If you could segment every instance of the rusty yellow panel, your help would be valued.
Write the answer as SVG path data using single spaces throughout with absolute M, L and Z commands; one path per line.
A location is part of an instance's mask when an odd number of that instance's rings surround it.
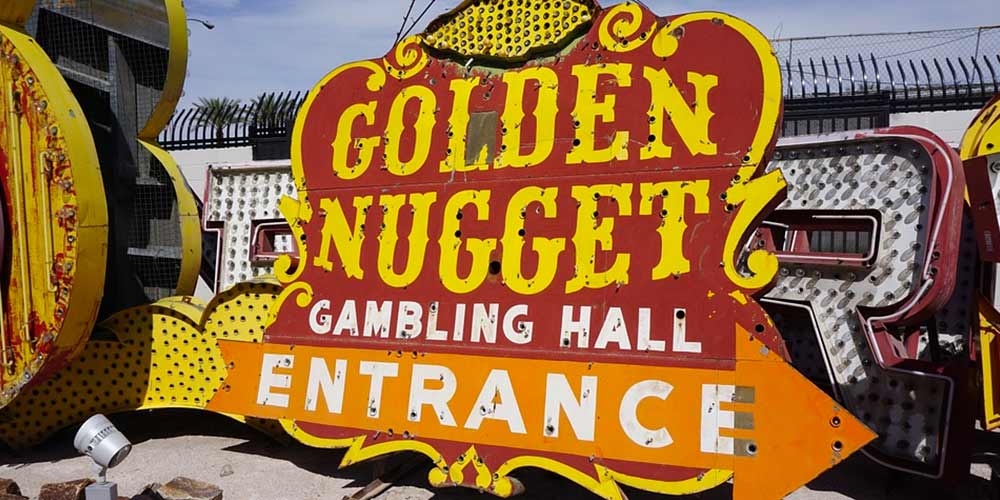
M 10 265 L 7 286 L 0 301 L 0 409 L 7 405 L 19 392 L 53 374 L 78 351 L 91 332 L 101 300 L 106 260 L 107 210 L 95 146 L 83 112 L 58 70 L 30 37 L 14 29 L 0 25 L 0 153 L 0 175 L 4 188 L 4 221 Z
M 187 18 L 182 0 L 164 0 L 168 19 L 169 53 L 167 65 L 167 74 L 160 98 L 138 136 L 142 140 L 153 142 L 167 124 L 174 112 L 178 102 L 182 95 L 187 72 L 188 54 L 188 35 Z
M 153 304 L 122 311 L 100 324 L 94 337 L 69 365 L 45 383 L 29 390 L 0 413 L 0 440 L 14 448 L 25 448 L 39 443 L 58 430 L 79 423 L 94 413 L 101 412 L 110 414 L 138 410 L 173 408 L 203 409 L 215 392 L 221 390 L 228 372 L 217 344 L 218 339 L 256 343 L 261 341 L 266 320 L 281 288 L 273 280 L 239 284 L 217 296 L 206 305 L 191 297 L 168 298 Z M 276 423 L 253 418 L 249 424 L 271 431 L 279 429 Z M 229 415 L 245 422 L 243 417 Z
M 177 281 L 176 290 L 179 295 L 192 295 L 197 287 L 202 257 L 202 240 L 200 215 L 194 195 L 186 183 L 178 165 L 171 155 L 154 142 L 140 140 L 139 144 L 146 149 L 161 163 L 171 180 L 177 201 L 178 221 L 182 242 L 183 251 L 180 270 Z
M 0 23 L 18 27 L 23 27 L 26 21 L 30 15 L 36 3 L 36 0 L 5 0 L 0 3 Z
M 592 19 L 595 9 L 592 1 L 562 0 L 531 3 L 520 0 L 467 0 L 454 10 L 432 23 L 423 38 L 429 47 L 467 57 L 487 57 L 503 59 L 523 59 L 532 53 L 559 45 Z
M 998 227 L 998 196 L 991 188 L 994 180 L 992 170 L 988 167 L 990 159 L 985 157 L 1000 153 L 1000 94 L 991 100 L 976 116 L 964 135 L 960 148 L 968 182 L 967 199 L 976 228 L 981 260 L 996 263 L 997 257 L 992 241 Z M 980 295 L 979 299 L 980 321 L 980 365 L 982 373 L 983 407 L 983 425 L 988 431 L 1000 428 L 1000 353 L 1000 314 L 991 301 Z
M 980 294 L 979 299 L 980 321 L 980 343 L 981 351 L 980 356 L 983 382 L 984 412 L 983 425 L 988 430 L 1000 429 L 1000 391 L 996 385 L 1000 380 L 1000 314 L 989 300 Z
M 976 116 L 964 135 L 960 148 L 961 158 L 965 160 L 986 155 L 1000 153 L 1000 94 L 991 100 Z

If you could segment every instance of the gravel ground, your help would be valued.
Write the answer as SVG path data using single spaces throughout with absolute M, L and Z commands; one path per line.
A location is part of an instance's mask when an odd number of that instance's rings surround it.
M 113 419 L 121 430 L 136 444 L 125 463 L 110 471 L 109 478 L 118 483 L 120 495 L 134 495 L 151 482 L 165 482 L 177 476 L 184 476 L 216 484 L 223 489 L 227 500 L 338 500 L 361 489 L 373 479 L 373 467 L 365 464 L 342 470 L 336 468 L 342 453 L 334 450 L 317 450 L 298 445 L 281 445 L 224 417 L 202 413 L 170 411 L 134 414 Z M 988 467 L 974 464 L 971 474 L 963 483 L 945 488 L 913 477 L 888 471 L 856 456 L 789 496 L 788 500 L 988 500 Z M 92 473 L 89 460 L 78 456 L 72 448 L 72 432 L 64 432 L 32 452 L 19 454 L 0 452 L 0 477 L 17 480 L 26 495 L 37 495 L 41 484 L 89 477 Z M 425 481 L 429 463 L 414 468 L 378 499 L 405 500 L 491 498 L 474 491 L 461 489 L 432 490 Z M 526 486 L 525 499 L 577 498 L 596 498 L 574 484 L 543 471 L 528 470 L 518 474 Z M 731 498 L 731 489 L 726 485 L 693 498 L 706 500 L 723 500 Z M 648 500 L 669 498 L 629 490 L 630 500 Z

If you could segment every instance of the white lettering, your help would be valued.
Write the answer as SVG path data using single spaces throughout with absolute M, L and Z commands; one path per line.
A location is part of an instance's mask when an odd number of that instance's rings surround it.
M 391 321 L 392 307 L 392 301 L 384 301 L 380 307 L 376 301 L 366 301 L 366 307 L 363 336 L 366 337 L 371 337 L 376 335 L 382 338 L 388 338 Z
M 398 376 L 398 363 L 370 362 L 361 362 L 359 371 L 363 375 L 367 375 L 371 377 L 369 396 L 368 418 L 379 418 L 382 396 L 383 382 L 384 378 L 392 378 Z
M 320 392 L 322 392 L 329 413 L 340 414 L 342 410 L 344 395 L 347 364 L 347 360 L 335 360 L 335 374 L 332 378 L 326 362 L 323 358 L 312 358 L 310 364 L 310 371 L 307 388 L 305 407 L 306 411 L 316 411 Z
M 464 428 L 478 430 L 484 419 L 502 420 L 507 422 L 510 432 L 518 434 L 527 434 L 526 430 L 512 386 L 508 371 L 494 369 L 490 373 L 465 423 Z
M 731 429 L 735 427 L 735 415 L 733 411 L 721 409 L 720 403 L 733 401 L 735 394 L 735 385 L 725 385 L 703 384 L 702 389 L 701 422 L 701 435 L 700 448 L 702 452 L 730 455 L 734 455 L 734 438 L 720 435 L 720 428 Z
M 449 400 L 453 397 L 457 387 L 457 381 L 453 371 L 443 366 L 414 364 L 410 389 L 410 412 L 408 417 L 410 421 L 417 422 L 421 421 L 423 405 L 431 405 L 439 421 L 442 425 L 454 427 L 457 425 L 452 413 L 448 405 Z M 431 380 L 440 382 L 442 386 L 436 389 L 430 389 L 426 387 L 426 381 Z
M 631 345 L 621 309 L 617 307 L 611 307 L 609 310 L 594 346 L 597 349 L 605 349 L 609 343 L 613 342 L 618 344 L 619 349 L 624 350 L 631 350 Z
M 465 304 L 456 304 L 455 323 L 452 337 L 453 341 L 463 341 L 465 312 L 466 308 Z
M 270 392 L 273 388 L 290 389 L 292 378 L 290 374 L 277 374 L 273 371 L 277 368 L 292 369 L 294 361 L 294 356 L 281 354 L 263 354 L 257 399 L 257 404 L 261 405 L 287 408 L 289 403 L 289 395 Z
M 702 344 L 699 342 L 690 342 L 686 340 L 686 313 L 685 309 L 674 309 L 673 352 L 702 353 Z
M 473 304 L 472 329 L 470 333 L 470 341 L 475 342 L 480 342 L 481 337 L 488 343 L 496 343 L 498 316 L 499 318 L 499 304 L 489 304 L 489 308 L 488 313 L 485 304 Z
M 627 437 L 638 445 L 649 448 L 663 448 L 673 443 L 672 437 L 664 426 L 658 429 L 650 429 L 642 425 L 638 419 L 637 412 L 639 404 L 646 398 L 654 397 L 665 401 L 673 389 L 670 384 L 659 380 L 646 380 L 633 385 L 624 395 L 620 406 L 619 417 L 620 424 Z
M 579 320 L 573 320 L 573 306 L 568 305 L 564 305 L 562 310 L 561 335 L 560 345 L 564 347 L 569 347 L 571 343 L 571 338 L 572 334 L 578 334 L 577 347 L 582 348 L 589 348 L 589 331 L 591 323 L 591 306 L 581 306 Z
M 333 330 L 333 334 L 339 336 L 347 329 L 349 336 L 359 336 L 358 328 L 356 304 L 354 300 L 346 300 L 342 308 L 335 326 Z
M 577 399 L 564 374 L 547 374 L 544 420 L 545 426 L 544 435 L 558 438 L 560 427 L 560 413 L 564 412 L 577 438 L 583 441 L 594 441 L 594 436 L 597 400 L 597 377 L 591 376 L 581 376 L 581 397 Z
M 662 340 L 651 340 L 650 331 L 651 333 L 651 310 L 648 308 L 639 308 L 639 315 L 637 349 L 641 351 L 665 352 L 666 348 L 666 343 Z
M 504 315 L 503 324 L 503 331 L 506 338 L 513 343 L 522 345 L 530 343 L 532 339 L 533 323 L 529 321 L 516 321 L 519 317 L 528 315 L 528 306 L 523 304 L 519 304 L 508 309 Z
M 309 320 L 309 324 L 314 333 L 322 335 L 330 332 L 332 324 L 332 317 L 328 314 L 320 314 L 320 312 L 324 312 L 329 310 L 331 303 L 329 300 L 324 299 L 316 302 L 310 310 Z
M 419 303 L 410 301 L 400 301 L 396 326 L 396 339 L 404 339 L 415 338 L 421 335 L 422 325 L 423 308 Z
M 440 304 L 436 302 L 432 302 L 428 313 L 426 333 L 426 338 L 429 340 L 433 340 L 446 341 L 448 338 L 448 332 L 445 330 L 438 330 L 437 326 Z

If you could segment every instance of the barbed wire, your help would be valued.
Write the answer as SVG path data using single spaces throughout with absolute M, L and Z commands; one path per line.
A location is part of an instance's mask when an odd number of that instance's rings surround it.
M 987 94 L 996 92 L 1000 77 L 1000 26 L 977 27 L 895 33 L 883 33 L 840 35 L 775 39 L 771 42 L 783 70 L 785 98 L 795 98 L 878 92 L 916 92 L 920 95 L 950 95 L 958 92 Z
M 838 35 L 772 39 L 771 43 L 781 65 L 784 97 L 788 100 L 890 94 L 885 98 L 915 105 L 916 101 L 935 101 L 941 109 L 960 105 L 964 110 L 978 107 L 990 96 L 1000 91 L 1000 26 L 978 27 L 909 32 Z M 272 97 L 282 105 L 260 106 L 253 104 L 242 106 L 239 115 L 242 119 L 213 130 L 198 117 L 205 114 L 196 108 L 179 111 L 161 137 L 161 142 L 173 149 L 248 145 L 252 137 L 278 137 L 286 134 L 303 99 L 303 93 L 290 92 Z M 404 29 L 398 36 L 405 37 L 437 1 L 429 0 L 425 8 L 413 21 L 409 19 L 412 9 L 404 18 Z
M 770 41 L 780 61 L 786 61 L 812 57 L 824 57 L 829 60 L 834 54 L 841 57 L 849 53 L 859 51 L 866 54 L 872 54 L 879 59 L 911 54 L 925 59 L 949 57 L 963 57 L 996 54 L 1000 49 L 1000 26 L 977 27 L 930 31 L 841 35 L 814 37 L 782 38 Z M 947 52 L 939 49 L 947 45 Z

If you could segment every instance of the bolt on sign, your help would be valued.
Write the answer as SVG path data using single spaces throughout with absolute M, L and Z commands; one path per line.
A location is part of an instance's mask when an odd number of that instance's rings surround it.
M 780 498 L 870 441 L 875 435 L 790 367 L 779 334 L 754 297 L 773 282 L 778 260 L 766 251 L 743 252 L 753 226 L 785 197 L 780 171 L 762 175 L 781 115 L 781 76 L 768 41 L 751 25 L 722 13 L 695 13 L 660 18 L 633 1 L 605 9 L 586 1 L 469 1 L 431 24 L 426 33 L 403 40 L 382 59 L 347 64 L 331 72 L 310 94 L 296 122 L 291 159 L 300 199 L 280 202 L 299 247 L 299 262 L 279 257 L 275 271 L 286 286 L 262 343 L 220 342 L 230 377 L 208 406 L 218 411 L 283 420 L 294 437 L 315 446 L 348 448 L 342 466 L 398 451 L 415 451 L 432 459 L 431 484 L 473 486 L 506 497 L 523 489 L 511 473 L 525 466 L 552 470 L 606 498 L 621 498 L 619 484 L 662 493 L 682 494 L 708 490 L 734 477 L 735 498 Z

